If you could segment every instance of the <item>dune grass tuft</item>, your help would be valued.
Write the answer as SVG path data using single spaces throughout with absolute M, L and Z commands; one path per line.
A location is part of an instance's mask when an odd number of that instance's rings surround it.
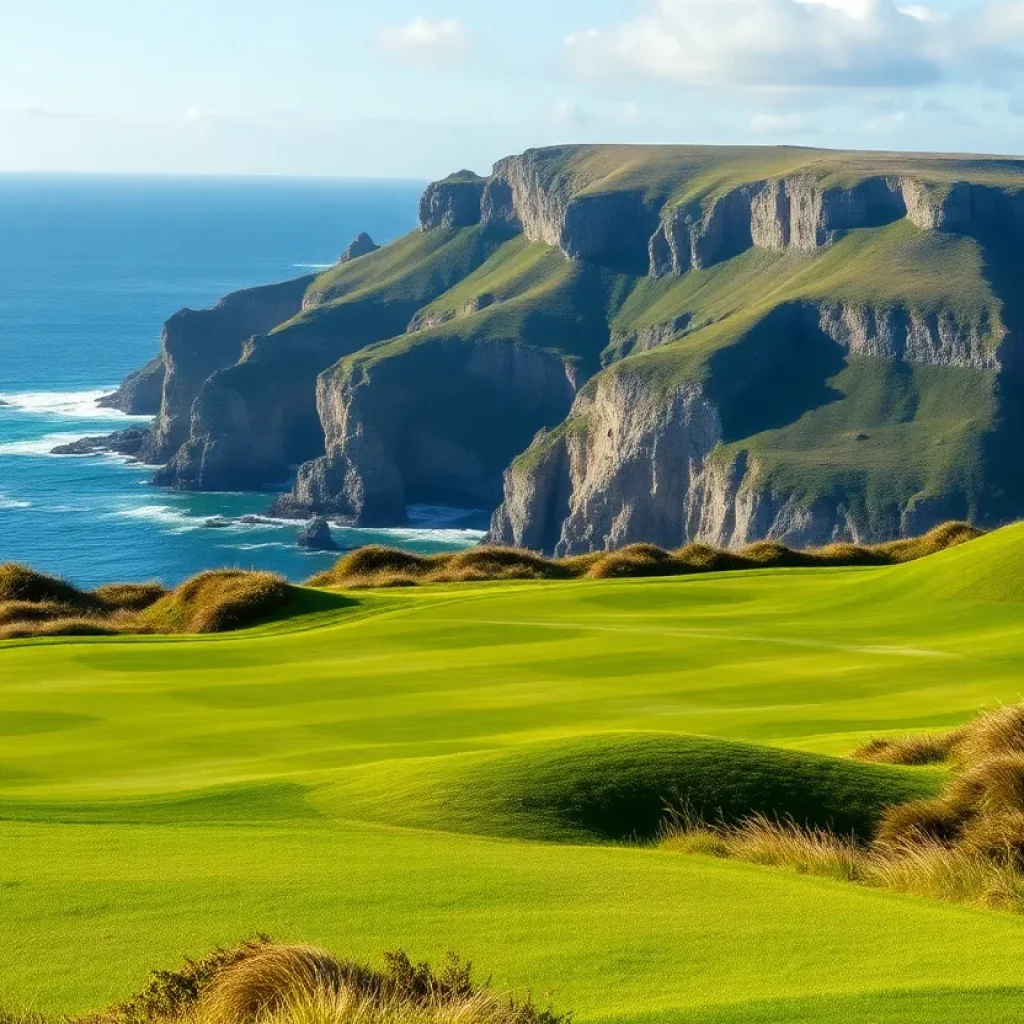
M 169 592 L 157 584 L 114 584 L 88 592 L 18 565 L 0 565 L 0 640 L 38 637 L 173 633 L 196 634 L 225 632 L 250 627 L 279 613 L 299 592 L 280 577 L 268 573 L 227 570 L 203 573 Z
M 178 971 L 156 971 L 141 994 L 86 1017 L 58 1024 L 568 1024 L 569 1019 L 537 1006 L 529 998 L 522 1000 L 495 992 L 488 983 L 473 982 L 471 965 L 450 954 L 441 969 L 414 962 L 402 951 L 385 954 L 383 967 L 377 968 L 353 961 L 339 960 L 327 951 L 306 945 L 278 945 L 263 935 L 230 949 L 218 949 L 198 960 L 187 959 Z M 23 1018 L 0 1013 L 0 1024 L 13 1024 Z M 41 1019 L 32 1018 L 33 1024 L 45 1024 Z
M 965 523 L 948 523 L 919 538 L 868 547 L 842 544 L 802 551 L 773 542 L 760 542 L 738 550 L 718 549 L 695 543 L 673 552 L 648 544 L 637 544 L 615 551 L 562 559 L 550 558 L 519 549 L 484 546 L 455 553 L 422 556 L 380 546 L 366 547 L 345 556 L 331 569 L 312 578 L 309 582 L 313 587 L 378 588 L 425 584 L 514 580 L 555 580 L 644 578 L 767 568 L 804 568 L 890 565 L 915 560 L 979 537 L 980 531 Z
M 956 729 L 941 733 L 873 740 L 854 754 L 860 760 L 899 765 L 948 764 L 952 774 L 941 793 L 887 808 L 870 842 L 865 843 L 787 821 L 779 822 L 755 815 L 738 822 L 709 824 L 683 815 L 670 815 L 663 844 L 670 849 L 788 867 L 799 872 L 839 878 L 927 897 L 1024 912 L 1024 704 L 999 707 Z

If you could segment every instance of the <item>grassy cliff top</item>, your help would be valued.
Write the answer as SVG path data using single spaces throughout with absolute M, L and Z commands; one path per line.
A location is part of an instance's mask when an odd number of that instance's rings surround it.
M 840 151 L 783 147 L 634 146 L 622 145 L 589 145 L 545 148 L 529 151 L 528 155 L 540 171 L 541 180 L 550 187 L 562 188 L 576 195 L 638 190 L 651 198 L 679 202 L 711 196 L 751 182 L 788 175 L 804 174 L 824 185 L 848 186 L 872 177 L 905 175 L 939 186 L 961 181 L 1016 190 L 1024 187 L 1024 159 L 996 156 Z

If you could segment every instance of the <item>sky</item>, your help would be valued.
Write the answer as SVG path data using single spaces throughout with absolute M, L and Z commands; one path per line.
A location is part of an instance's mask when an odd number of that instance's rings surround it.
M 1024 0 L 501 0 L 71 0 L 0 0 L 0 171 L 66 171 L 434 178 L 465 167 L 485 173 L 497 158 L 534 146 L 582 142 L 799 145 L 842 148 L 1024 153 Z

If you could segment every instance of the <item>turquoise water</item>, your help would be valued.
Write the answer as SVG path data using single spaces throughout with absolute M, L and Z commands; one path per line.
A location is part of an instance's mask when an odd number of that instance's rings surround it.
M 129 426 L 129 418 L 97 409 L 94 400 L 158 352 L 161 323 L 179 308 L 208 306 L 226 292 L 309 273 L 312 267 L 329 265 L 359 231 L 368 230 L 380 244 L 414 228 L 421 183 L 0 175 L 0 403 L 0 526 L 0 561 L 20 561 L 87 587 L 112 580 L 158 579 L 170 585 L 206 568 L 229 566 L 266 568 L 299 580 L 330 564 L 335 556 L 305 553 L 295 545 L 295 523 L 218 526 L 221 521 L 263 511 L 270 499 L 264 494 L 184 494 L 151 487 L 149 469 L 107 457 L 62 458 L 48 454 L 56 443 Z M 480 539 L 481 518 L 446 509 L 415 508 L 409 529 L 378 531 L 337 530 L 336 537 L 345 547 L 380 542 L 427 552 L 463 547 Z

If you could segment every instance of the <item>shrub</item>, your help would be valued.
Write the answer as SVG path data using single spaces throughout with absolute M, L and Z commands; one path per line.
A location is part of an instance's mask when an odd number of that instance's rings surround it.
M 263 935 L 232 949 L 218 949 L 198 960 L 187 959 L 178 971 L 155 971 L 145 989 L 135 997 L 69 1024 L 454 1024 L 568 1024 L 568 1020 L 529 1001 L 496 994 L 487 983 L 475 984 L 470 965 L 451 954 L 439 971 L 424 963 L 413 963 L 404 952 L 388 953 L 380 970 L 352 961 L 338 960 L 328 952 L 306 945 L 276 945 Z M 0 1014 L 0 1024 L 10 1023 Z

